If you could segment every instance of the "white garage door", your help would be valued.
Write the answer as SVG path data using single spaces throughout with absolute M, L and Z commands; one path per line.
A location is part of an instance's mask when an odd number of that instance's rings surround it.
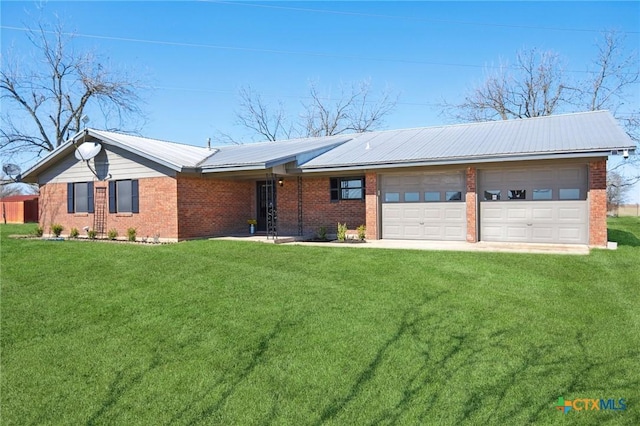
M 586 199 L 587 171 L 585 165 L 576 165 L 548 168 L 480 171 L 479 178 L 480 220 L 480 241 L 588 244 L 588 203 Z
M 445 240 L 466 240 L 466 207 L 464 195 L 464 172 L 449 172 L 445 173 L 390 175 L 381 176 L 382 224 L 382 238 L 391 239 Z

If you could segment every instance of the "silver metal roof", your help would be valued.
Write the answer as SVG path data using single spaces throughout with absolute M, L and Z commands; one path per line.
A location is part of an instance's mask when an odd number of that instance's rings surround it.
M 192 170 L 207 173 L 223 171 L 266 169 L 293 161 L 304 171 L 407 166 L 422 164 L 446 164 L 540 158 L 579 157 L 594 155 L 605 156 L 614 151 L 633 150 L 636 146 L 608 111 L 589 112 L 516 120 L 500 121 L 352 134 L 217 147 L 212 149 L 111 132 L 88 129 L 77 134 L 23 174 L 25 181 L 33 180 L 37 174 L 62 157 L 71 153 L 75 144 L 96 139 L 129 151 L 178 171 Z
M 215 153 L 199 164 L 203 172 L 240 167 L 247 167 L 264 169 L 292 161 L 302 162 L 321 154 L 352 139 L 353 136 L 338 135 L 326 137 L 297 139 L 278 141 L 218 147 Z
M 583 156 L 590 153 L 605 155 L 611 151 L 636 148 L 632 140 L 619 126 L 611 114 L 606 111 L 589 112 L 515 120 L 486 122 L 412 129 L 373 132 L 354 135 L 352 140 L 301 165 L 302 170 L 346 168 L 389 165 L 470 162 L 548 156 L 564 154 L 568 156 Z
M 209 156 L 215 154 L 215 151 L 204 147 L 200 147 L 148 138 L 112 132 L 88 129 L 89 136 L 93 136 L 105 142 L 109 142 L 129 151 L 168 166 L 178 171 L 184 168 L 196 168 L 200 162 Z

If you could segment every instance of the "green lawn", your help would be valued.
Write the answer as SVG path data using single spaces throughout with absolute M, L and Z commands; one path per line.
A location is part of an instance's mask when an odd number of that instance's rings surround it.
M 1 424 L 177 424 L 294 424 L 454 424 L 640 424 L 640 218 L 612 219 L 609 238 L 620 243 L 617 251 L 595 250 L 588 256 L 386 250 L 295 246 L 221 241 L 198 241 L 159 246 L 9 239 L 8 234 L 27 233 L 35 226 L 1 225 Z M 558 398 L 626 399 L 626 411 L 571 411 L 565 415 L 554 408 Z

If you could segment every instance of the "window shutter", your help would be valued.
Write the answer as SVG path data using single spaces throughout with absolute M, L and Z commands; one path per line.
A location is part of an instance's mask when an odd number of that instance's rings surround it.
M 339 192 L 340 191 L 339 187 L 340 183 L 338 178 L 331 178 L 330 181 L 330 200 L 333 201 L 337 201 L 340 199 Z
M 116 196 L 116 182 L 114 181 L 109 181 L 108 187 L 109 193 L 109 213 L 116 213 L 117 211 Z
M 131 181 L 132 203 L 132 213 L 139 213 L 139 189 L 138 180 L 133 180 Z
M 68 213 L 74 213 L 74 184 L 72 183 L 68 183 L 67 186 L 67 209 Z
M 94 187 L 93 182 L 88 182 L 87 185 L 87 202 L 88 204 L 87 209 L 88 213 L 94 213 Z

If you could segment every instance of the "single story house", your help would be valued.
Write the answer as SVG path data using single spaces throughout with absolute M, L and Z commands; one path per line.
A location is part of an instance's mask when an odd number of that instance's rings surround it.
M 174 241 L 214 236 L 249 234 L 248 220 L 256 219 L 258 231 L 274 235 L 312 235 L 324 226 L 332 234 L 338 222 L 347 224 L 349 230 L 365 224 L 367 239 L 408 239 L 588 244 L 599 247 L 607 245 L 606 164 L 608 156 L 633 153 L 635 145 L 608 111 L 598 111 L 545 117 L 373 132 L 216 147 L 199 147 L 92 129 L 83 130 L 24 173 L 23 180 L 40 184 L 40 223 L 46 233 L 53 222 L 64 226 L 63 235 L 73 228 L 99 230 L 116 229 L 121 236 L 134 227 L 139 235 Z
M 38 194 L 33 195 L 14 195 L 0 198 L 0 210 L 2 214 L 2 219 L 3 223 L 23 223 L 38 222 Z

